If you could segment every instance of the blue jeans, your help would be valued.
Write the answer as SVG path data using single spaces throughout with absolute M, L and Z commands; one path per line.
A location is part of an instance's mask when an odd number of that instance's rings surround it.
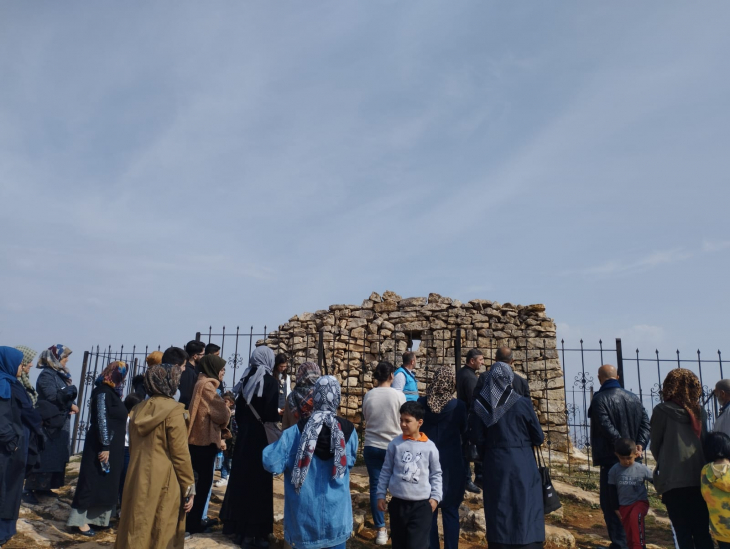
M 370 494 L 370 504 L 375 528 L 381 528 L 385 527 L 385 520 L 384 513 L 377 509 L 377 489 L 380 473 L 384 463 L 386 455 L 386 450 L 370 446 L 365 446 L 363 450 L 363 455 L 369 476 Z
M 206 503 L 203 511 L 202 518 L 203 519 L 209 518 L 208 517 L 208 509 L 210 500 L 212 493 L 212 488 L 213 486 L 211 482 L 211 486 L 208 494 L 207 495 Z M 213 470 L 214 472 L 215 470 L 215 463 L 214 461 Z
M 232 462 L 231 458 L 225 457 L 224 458 L 221 468 L 221 477 L 222 479 L 226 479 L 229 477 L 231 468 Z
M 430 534 L 430 545 L 429 549 L 440 549 L 440 544 L 438 532 L 438 515 L 439 509 L 441 510 L 444 536 L 444 549 L 458 549 L 458 544 L 460 531 L 459 512 L 459 505 L 453 507 L 437 508 L 433 515 Z

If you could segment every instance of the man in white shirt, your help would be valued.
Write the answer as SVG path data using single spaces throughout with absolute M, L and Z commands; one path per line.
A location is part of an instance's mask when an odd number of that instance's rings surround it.
M 730 379 L 723 379 L 718 381 L 715 387 L 714 394 L 721 406 L 719 414 L 715 422 L 713 430 L 715 432 L 722 432 L 730 436 Z

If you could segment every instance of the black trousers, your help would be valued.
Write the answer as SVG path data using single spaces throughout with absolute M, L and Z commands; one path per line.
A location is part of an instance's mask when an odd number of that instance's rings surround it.
M 219 450 L 215 443 L 208 446 L 203 446 L 189 445 L 189 448 L 193 470 L 197 479 L 195 487 L 196 493 L 191 511 L 187 514 L 186 521 L 186 531 L 192 534 L 203 531 L 201 523 L 202 515 L 213 480 L 215 458 Z
M 680 549 L 714 549 L 713 541 L 709 531 L 709 513 L 699 486 L 678 488 L 665 492 L 662 496 L 662 500 L 667 507 L 667 511 L 676 535 L 677 543 Z
M 393 497 L 388 505 L 390 520 L 392 549 L 424 549 L 429 547 L 429 538 L 433 513 L 429 500 L 410 501 Z
M 599 488 L 599 501 L 606 525 L 609 537 L 611 541 L 610 549 L 628 549 L 628 543 L 623 525 L 621 521 L 615 513 L 611 506 L 609 499 L 608 480 L 608 473 L 612 465 L 600 467 Z

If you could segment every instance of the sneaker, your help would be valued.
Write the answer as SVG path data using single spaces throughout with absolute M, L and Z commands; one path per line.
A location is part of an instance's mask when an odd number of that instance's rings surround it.
M 384 545 L 387 543 L 388 539 L 388 535 L 387 530 L 379 530 L 375 539 L 375 544 L 378 545 Z
M 227 478 L 223 478 L 219 480 L 214 482 L 214 486 L 217 487 L 227 486 L 228 482 Z
M 466 491 L 473 493 L 480 493 L 481 491 L 479 487 L 475 485 L 472 481 L 468 481 L 466 484 L 466 488 L 465 486 Z

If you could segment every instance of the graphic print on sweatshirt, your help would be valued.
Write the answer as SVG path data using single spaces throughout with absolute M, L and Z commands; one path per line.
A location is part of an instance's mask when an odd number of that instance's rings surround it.
M 419 451 L 415 456 L 409 451 L 405 451 L 401 460 L 404 465 L 403 468 L 403 474 L 402 479 L 406 482 L 410 482 L 416 484 L 418 483 L 420 475 L 420 470 L 417 464 L 422 459 L 422 455 Z

